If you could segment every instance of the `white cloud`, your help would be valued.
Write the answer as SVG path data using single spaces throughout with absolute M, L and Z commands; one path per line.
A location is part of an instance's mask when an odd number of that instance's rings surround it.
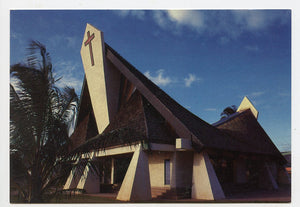
M 230 39 L 228 37 L 224 36 L 223 36 L 219 39 L 219 43 L 222 45 L 224 45 L 230 42 Z
M 207 108 L 203 110 L 208 111 L 213 111 L 213 112 L 218 110 L 215 108 Z
M 252 97 L 257 97 L 262 95 L 266 93 L 263 91 L 256 91 L 258 92 L 253 92 L 249 95 Z
M 77 65 L 74 64 L 70 61 L 60 61 L 58 62 L 53 64 L 54 67 L 56 71 L 58 71 L 68 74 L 73 72 L 76 71 Z
M 183 27 L 187 27 L 198 32 L 201 32 L 205 26 L 203 18 L 201 11 L 187 10 L 169 10 L 165 11 L 159 10 L 157 10 L 152 12 L 153 17 L 154 21 L 162 28 L 165 29 L 171 29 L 174 33 L 178 33 Z
M 153 19 L 162 29 L 169 30 L 176 34 L 182 34 L 182 31 L 188 32 L 187 28 L 196 32 L 199 34 L 206 33 L 212 37 L 217 37 L 219 44 L 225 44 L 237 38 L 242 34 L 246 32 L 250 32 L 253 34 L 259 34 L 258 31 L 265 31 L 273 25 L 286 24 L 290 21 L 290 12 L 288 11 L 243 10 L 214 10 L 210 11 L 196 10 L 157 10 L 152 12 Z
M 119 16 L 124 17 L 128 16 L 130 12 L 130 10 L 119 10 L 115 12 L 119 15 Z
M 245 46 L 245 49 L 251 52 L 255 52 L 259 51 L 259 47 L 256 45 L 249 45 Z
M 71 48 L 75 48 L 79 41 L 74 37 L 65 37 L 65 38 L 67 42 L 67 46 Z
M 202 31 L 200 30 L 205 26 L 202 13 L 199 11 L 180 10 L 168 10 L 167 13 L 168 16 L 171 21 L 176 23 L 178 27 L 179 26 L 187 26 L 198 31 Z
M 255 10 L 232 10 L 231 12 L 234 18 L 234 23 L 242 29 L 245 30 L 250 31 L 254 31 L 266 29 L 268 27 L 274 24 L 286 24 L 289 19 L 289 11 L 275 11 Z
M 251 30 L 255 30 L 260 29 L 266 26 L 267 24 L 266 15 L 265 17 L 265 12 L 257 10 L 235 10 L 231 12 L 233 14 L 235 23 L 238 25 L 244 26 L 243 27 L 244 29 Z
M 160 27 L 164 28 L 166 25 L 167 27 L 168 19 L 165 12 L 160 10 L 156 10 L 154 11 L 153 12 L 153 16 L 154 20 Z
M 202 79 L 193 74 L 188 74 L 188 77 L 182 78 L 184 79 L 179 79 L 167 76 L 164 74 L 164 70 L 161 70 L 163 69 L 155 71 L 156 75 L 151 75 L 149 70 L 144 73 L 144 75 L 156 84 L 160 86 L 165 86 L 177 83 L 178 84 L 182 85 L 182 83 L 184 87 L 191 87 L 191 86 L 193 83 L 201 81 Z
M 78 77 L 78 72 L 75 73 L 75 71 L 79 71 L 76 64 L 74 64 L 70 61 L 60 61 L 62 62 L 55 63 L 53 67 L 55 69 L 54 76 L 57 78 L 61 78 L 56 84 L 57 87 L 64 88 L 65 86 L 72 87 L 75 89 L 76 93 L 80 93 L 82 86 L 83 79 L 82 81 L 82 79 Z
M 46 42 L 46 45 L 51 45 L 52 48 L 54 48 L 58 45 L 64 45 L 68 48 L 74 49 L 81 41 L 77 37 L 73 36 L 67 36 L 60 34 L 56 34 L 58 35 L 55 35 L 46 41 L 49 41 L 49 43 Z
M 290 95 L 290 93 L 286 93 L 280 92 L 278 95 L 282 97 L 289 97 Z
M 258 31 L 264 31 L 273 25 L 286 24 L 290 21 L 290 11 L 262 10 L 213 10 L 209 11 L 203 10 L 154 10 L 149 13 L 158 26 L 175 34 L 183 34 L 183 30 L 186 33 L 192 31 L 196 32 L 196 34 L 208 33 L 212 37 L 216 37 L 220 44 L 225 44 L 239 37 L 245 32 L 250 32 L 253 34 L 259 34 Z M 145 11 L 139 10 L 120 10 L 116 13 L 122 17 L 131 16 L 140 19 L 146 19 Z
M 20 44 L 24 44 L 24 38 L 22 34 L 20 33 L 15 32 L 11 32 L 10 35 L 12 39 L 17 40 Z
M 188 74 L 188 77 L 186 78 L 184 78 L 184 82 L 186 87 L 190 87 L 192 84 L 192 83 L 200 81 L 201 79 L 196 76 L 197 75 L 192 74 Z
M 119 10 L 115 12 L 117 13 L 117 14 L 122 17 L 132 16 L 137 18 L 141 20 L 143 20 L 145 17 L 145 11 L 141 10 Z
M 166 86 L 174 82 L 176 82 L 169 77 L 168 76 L 164 76 L 164 70 L 161 69 L 161 70 L 156 71 L 156 76 L 152 76 L 149 71 L 146 71 L 144 74 L 144 75 L 156 84 L 160 86 Z
M 79 80 L 79 79 L 69 74 L 64 74 L 60 80 L 56 83 L 56 86 L 60 88 L 64 88 L 66 86 L 74 88 L 77 94 L 77 95 L 81 95 L 77 93 L 79 93 L 81 91 L 83 80 Z

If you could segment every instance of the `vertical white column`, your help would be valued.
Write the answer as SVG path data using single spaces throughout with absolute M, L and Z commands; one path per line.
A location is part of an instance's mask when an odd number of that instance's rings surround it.
M 111 184 L 114 184 L 114 165 L 115 161 L 113 157 L 111 159 Z
M 171 181 L 170 185 L 172 189 L 176 189 L 177 183 L 177 175 L 176 177 L 177 169 L 177 157 L 178 155 L 176 151 L 173 154 L 171 162 L 172 164 L 171 177 Z

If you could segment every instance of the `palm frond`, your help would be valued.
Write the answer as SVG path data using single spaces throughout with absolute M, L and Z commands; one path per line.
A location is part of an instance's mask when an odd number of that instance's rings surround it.
M 10 85 L 10 146 L 11 160 L 15 168 L 16 162 L 22 160 L 22 171 L 18 172 L 23 176 L 18 175 L 22 180 L 18 185 L 25 192 L 23 194 L 29 202 L 32 201 L 42 199 L 42 195 L 48 188 L 52 187 L 60 182 L 65 178 L 67 169 L 63 168 L 67 159 L 62 160 L 58 162 L 59 157 L 65 157 L 68 150 L 69 139 L 68 132 L 68 121 L 73 119 L 76 115 L 78 98 L 73 88 L 65 88 L 62 93 L 55 85 L 56 80 L 53 76 L 51 58 L 44 45 L 36 41 L 32 41 L 29 46 L 29 54 L 27 60 L 27 64 L 16 64 L 11 66 L 10 72 L 11 78 L 19 80 Z M 16 172 L 13 177 L 17 175 Z

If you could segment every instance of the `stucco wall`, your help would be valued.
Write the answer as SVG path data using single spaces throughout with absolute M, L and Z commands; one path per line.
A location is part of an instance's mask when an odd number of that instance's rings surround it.
M 162 187 L 171 186 L 169 185 L 165 185 L 164 182 L 164 160 L 168 159 L 170 160 L 170 164 L 171 172 L 170 171 L 171 179 L 172 180 L 173 153 L 171 152 L 165 152 L 153 151 L 150 153 L 148 153 L 149 168 L 150 176 L 150 181 L 151 187 Z
M 169 159 L 170 161 L 170 166 L 171 188 L 182 188 L 191 187 L 192 182 L 193 160 L 193 152 L 176 152 L 176 155 L 174 154 L 175 152 L 157 152 L 157 151 L 148 154 L 150 177 L 151 187 L 165 187 L 170 185 L 164 185 L 164 160 Z

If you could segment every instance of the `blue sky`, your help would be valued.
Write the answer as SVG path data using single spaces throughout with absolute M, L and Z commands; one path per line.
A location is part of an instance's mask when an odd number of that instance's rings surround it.
M 239 105 L 244 96 L 248 96 L 260 113 L 258 119 L 262 126 L 281 151 L 290 150 L 291 142 L 291 10 L 94 10 L 48 10 L 12 10 L 10 14 L 10 64 L 24 62 L 26 55 L 26 48 L 30 40 L 37 40 L 45 45 L 52 58 L 55 74 L 64 77 L 57 83 L 60 87 L 67 85 L 74 87 L 79 95 L 84 74 L 80 54 L 80 49 L 85 29 L 86 23 L 90 23 L 104 32 L 104 40 L 138 69 L 157 84 L 179 103 L 198 116 L 209 123 L 214 123 L 220 119 L 220 114 L 225 107 L 232 105 Z

